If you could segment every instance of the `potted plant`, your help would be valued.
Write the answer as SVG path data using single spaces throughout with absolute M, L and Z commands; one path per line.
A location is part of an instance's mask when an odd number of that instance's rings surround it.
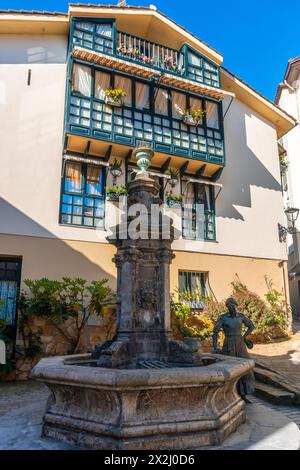
M 104 92 L 105 94 L 105 102 L 110 105 L 113 106 L 121 107 L 123 105 L 123 101 L 122 98 L 126 96 L 126 93 L 121 89 L 109 89 Z
M 169 183 L 173 189 L 177 184 L 179 179 L 179 175 L 180 171 L 179 169 L 171 169 L 173 168 L 169 169 L 170 178 Z
M 190 109 L 185 109 L 183 113 L 183 122 L 188 125 L 191 126 L 197 126 L 202 122 L 205 111 L 201 109 L 194 110 Z
M 183 199 L 183 194 L 175 195 L 171 192 L 168 193 L 166 193 L 167 203 L 169 207 L 181 207 Z
M 119 186 L 113 185 L 115 186 L 108 187 L 106 190 L 107 197 L 109 200 L 116 201 L 122 196 L 126 196 L 127 194 L 127 189 L 125 185 L 121 185 Z

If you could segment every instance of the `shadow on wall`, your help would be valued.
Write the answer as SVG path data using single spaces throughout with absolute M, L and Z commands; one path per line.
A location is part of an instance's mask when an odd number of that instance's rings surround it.
M 264 188 L 265 189 L 281 192 L 281 183 L 273 176 L 247 144 L 249 136 L 246 132 L 255 132 L 254 129 L 255 122 L 251 123 L 256 118 L 255 114 L 251 114 L 247 111 L 247 107 L 240 103 L 236 106 L 232 105 L 224 122 L 225 129 L 226 165 L 220 181 L 224 185 L 223 190 L 217 204 L 217 216 L 225 218 L 231 218 L 241 220 L 245 219 L 235 206 L 251 208 L 252 204 L 251 197 L 251 186 Z M 260 122 L 257 131 L 256 139 L 261 139 L 261 154 L 267 152 L 266 148 L 267 142 L 263 142 L 262 126 L 270 125 L 261 117 L 257 118 Z M 248 131 L 247 130 L 247 119 L 249 122 Z M 278 173 L 279 171 L 279 158 L 278 160 Z M 253 141 L 253 134 L 251 138 Z
M 26 278 L 31 278 L 36 279 L 44 277 L 52 279 L 58 279 L 64 276 L 77 277 L 81 277 L 88 280 L 95 280 L 103 278 L 107 278 L 110 286 L 114 289 L 116 288 L 116 278 L 112 273 L 105 269 L 103 265 L 110 263 L 113 255 L 113 245 L 88 242 L 71 242 L 63 241 L 2 198 L 0 198 L 0 255 L 22 256 L 23 260 L 22 267 L 22 280 Z M 5 234 L 5 223 L 9 224 L 9 233 Z M 10 235 L 13 233 L 17 234 L 26 232 L 32 235 Z M 93 257 L 93 262 L 87 255 Z M 86 254 L 81 251 L 85 250 Z

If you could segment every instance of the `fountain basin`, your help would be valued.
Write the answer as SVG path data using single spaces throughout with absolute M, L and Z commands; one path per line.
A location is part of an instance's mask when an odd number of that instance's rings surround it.
M 51 392 L 47 405 L 43 425 L 43 435 L 87 448 L 120 450 L 187 449 L 220 444 L 245 421 L 245 404 L 238 394 L 236 388 L 237 381 L 255 367 L 253 360 L 216 355 L 207 355 L 207 363 L 217 361 L 208 365 L 199 367 L 174 367 L 162 369 L 118 369 L 91 367 L 92 361 L 91 354 L 78 356 L 43 358 L 32 371 L 31 377 L 46 384 Z

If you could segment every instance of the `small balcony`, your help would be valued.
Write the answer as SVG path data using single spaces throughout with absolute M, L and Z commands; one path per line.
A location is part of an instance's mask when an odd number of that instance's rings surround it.
M 214 88 L 220 88 L 220 69 L 218 65 L 195 50 L 187 44 L 183 44 L 179 51 L 160 44 L 120 31 L 116 30 L 114 20 L 98 20 L 74 19 L 71 31 L 71 48 L 77 46 L 109 56 L 117 57 L 121 59 L 153 69 L 161 73 L 167 73 L 175 76 L 184 78 Z

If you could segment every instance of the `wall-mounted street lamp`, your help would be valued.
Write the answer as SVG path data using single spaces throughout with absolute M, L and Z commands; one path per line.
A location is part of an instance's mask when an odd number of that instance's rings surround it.
M 121 165 L 122 167 L 122 162 L 120 159 L 119 161 L 115 158 L 114 162 L 110 165 L 110 172 L 113 178 L 113 187 L 114 185 L 115 187 L 117 178 L 119 178 L 122 174 L 122 170 Z
M 287 237 L 287 234 L 295 234 L 297 231 L 295 225 L 296 222 L 298 218 L 300 210 L 296 208 L 289 208 L 285 210 L 285 215 L 286 213 L 288 223 L 288 227 L 284 227 L 280 224 L 278 225 L 279 233 L 279 238 L 281 242 L 285 242 Z

